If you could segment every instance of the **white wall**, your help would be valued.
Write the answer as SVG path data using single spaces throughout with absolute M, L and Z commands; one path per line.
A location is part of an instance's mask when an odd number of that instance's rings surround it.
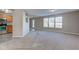
M 23 35 L 24 37 L 27 33 L 28 35 L 29 29 L 29 17 L 26 16 L 24 12 L 23 13 Z M 27 23 L 26 21 L 26 17 L 28 21 Z
M 22 18 L 23 20 L 22 15 L 22 10 L 17 9 L 17 11 L 16 9 L 14 13 L 13 14 L 13 37 L 20 37 L 21 36 L 22 38 Z
M 79 34 L 79 12 L 72 12 L 74 13 L 64 14 L 63 17 L 63 27 L 62 31 L 65 32 L 75 34 Z
M 14 13 L 13 14 L 13 37 L 23 37 L 30 31 L 26 29 L 30 28 L 28 27 L 28 23 L 26 23 L 25 14 L 24 10 L 20 9 L 16 9 Z

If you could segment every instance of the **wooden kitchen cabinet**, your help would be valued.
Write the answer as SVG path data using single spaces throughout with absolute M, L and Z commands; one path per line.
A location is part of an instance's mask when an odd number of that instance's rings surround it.
M 12 33 L 13 29 L 12 31 L 13 28 L 12 25 L 13 27 L 12 23 L 13 21 L 13 17 L 9 15 L 10 16 L 6 16 L 7 22 L 7 33 Z
M 13 29 L 12 25 L 8 25 L 7 28 L 7 33 L 12 33 L 12 29 Z
M 6 16 L 7 22 L 13 22 L 12 19 L 13 21 L 13 17 L 11 16 Z

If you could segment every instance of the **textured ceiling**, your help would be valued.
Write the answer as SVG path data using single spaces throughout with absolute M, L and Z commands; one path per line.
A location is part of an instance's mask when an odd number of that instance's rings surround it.
M 49 11 L 52 9 L 25 9 L 23 10 L 27 13 L 25 14 L 28 14 L 28 16 L 34 16 L 32 17 L 36 16 L 34 17 L 39 16 L 46 16 L 56 14 L 65 13 L 74 11 L 78 11 L 78 9 L 54 9 L 55 11 L 53 12 Z M 4 12 L 0 10 L 0 13 L 4 13 Z M 12 11 L 15 11 L 11 9 L 9 9 Z
M 68 12 L 77 11 L 79 9 L 55 9 L 55 11 L 53 12 L 50 11 L 50 9 L 27 9 L 25 10 L 28 15 L 31 16 L 45 16 L 55 14 L 65 13 Z

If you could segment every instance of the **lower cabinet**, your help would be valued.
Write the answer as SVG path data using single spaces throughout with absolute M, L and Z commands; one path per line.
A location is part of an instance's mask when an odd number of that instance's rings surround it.
M 7 28 L 7 33 L 12 33 L 12 28 L 13 30 L 12 25 L 8 25 Z

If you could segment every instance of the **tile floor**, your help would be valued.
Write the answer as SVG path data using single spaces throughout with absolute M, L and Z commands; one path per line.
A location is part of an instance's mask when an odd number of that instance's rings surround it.
M 41 31 L 39 32 L 32 32 L 28 33 L 25 37 L 17 38 L 12 38 L 12 36 L 7 34 L 8 35 L 4 35 L 0 36 L 0 50 L 79 50 L 79 36 L 75 35 L 65 34 L 61 33 L 49 32 L 45 32 Z

